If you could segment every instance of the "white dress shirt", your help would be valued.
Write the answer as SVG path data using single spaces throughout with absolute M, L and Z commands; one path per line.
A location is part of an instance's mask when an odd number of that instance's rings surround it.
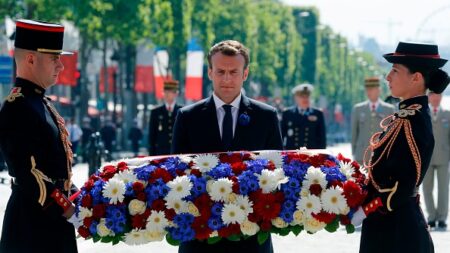
M 223 133 L 222 126 L 225 114 L 225 110 L 222 106 L 226 103 L 221 100 L 215 93 L 213 93 L 213 97 L 216 109 L 217 119 L 221 138 L 222 136 L 222 131 Z M 232 106 L 231 110 L 232 114 L 233 126 L 233 136 L 234 136 L 236 125 L 238 118 L 239 108 L 242 94 L 239 94 L 230 105 Z
M 174 102 L 170 104 L 166 103 L 165 102 L 166 109 L 168 112 L 170 107 L 171 111 L 169 112 L 173 112 L 175 104 L 176 104 L 176 101 L 174 101 Z

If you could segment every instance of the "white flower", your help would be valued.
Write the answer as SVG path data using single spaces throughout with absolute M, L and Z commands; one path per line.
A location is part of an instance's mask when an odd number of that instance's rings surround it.
M 169 209 L 174 209 L 177 214 L 181 213 L 188 212 L 188 204 L 187 202 L 180 199 L 172 198 L 167 198 L 167 197 L 165 198 L 166 202 L 166 207 Z
M 137 199 L 132 199 L 134 200 L 131 200 L 128 206 L 130 215 L 132 215 L 141 214 L 145 212 L 146 208 L 146 203 Z
M 170 224 L 165 216 L 165 213 L 162 211 L 157 211 L 153 210 L 151 213 L 151 214 L 147 219 L 146 229 L 152 231 L 164 231 L 164 229 Z
M 133 174 L 133 172 L 129 170 L 123 170 L 125 171 L 120 171 L 119 173 L 114 175 L 113 179 L 116 179 L 123 182 L 125 184 L 130 183 L 128 182 L 133 182 L 137 181 L 137 178 L 135 174 Z
M 145 232 L 144 230 L 144 235 L 145 239 L 149 242 L 158 241 L 162 241 L 167 233 L 166 231 L 158 231 L 146 230 Z
M 312 233 L 314 233 L 318 231 L 323 229 L 326 225 L 326 223 L 319 221 L 316 219 L 312 217 L 308 218 L 307 217 L 304 223 L 304 229 L 309 232 Z
M 129 232 L 130 233 L 125 233 L 125 238 L 124 242 L 129 245 L 139 245 L 147 243 L 148 241 L 145 237 L 145 230 L 135 229 L 134 229 Z
M 284 228 L 288 226 L 290 224 L 288 224 L 280 217 L 276 217 L 276 218 L 271 220 L 272 225 L 273 225 L 278 228 Z
M 221 218 L 222 216 L 222 220 L 225 225 L 234 224 L 239 224 L 243 222 L 246 218 L 247 217 L 242 209 L 238 206 L 234 204 L 225 204 L 223 208 Z
M 285 176 L 283 170 L 281 169 L 277 169 L 273 171 L 267 170 L 269 169 L 265 169 L 261 171 L 261 175 L 256 174 L 259 180 L 259 185 L 262 190 L 263 193 L 269 193 L 275 190 L 281 186 L 281 184 L 289 182 L 288 181 L 288 177 Z
M 323 208 L 326 212 L 337 214 L 343 214 L 348 208 L 345 197 L 343 196 L 343 192 L 342 188 L 338 187 L 332 187 L 328 189 L 327 189 L 322 193 L 321 197 L 321 201 Z
M 274 164 L 276 168 L 281 168 L 283 164 L 283 159 L 281 154 L 277 151 L 261 151 L 258 156 L 255 157 L 258 159 L 265 159 L 270 161 Z
M 96 228 L 97 228 L 97 233 L 100 237 L 104 237 L 109 235 L 113 233 L 112 232 L 111 230 L 107 228 L 105 219 L 103 218 L 102 218 Z
M 326 175 L 322 172 L 320 168 L 316 168 L 312 166 L 308 168 L 307 173 L 303 182 L 303 188 L 305 189 L 309 189 L 312 184 L 318 184 L 323 188 L 321 189 L 325 189 L 327 184 L 326 177 Z
M 173 180 L 167 183 L 167 185 L 170 189 L 170 190 L 167 196 L 170 198 L 174 198 L 181 199 L 189 195 L 193 185 L 189 178 L 190 177 L 184 176 L 179 176 L 177 177 Z
M 117 204 L 118 202 L 122 202 L 124 198 L 125 189 L 125 185 L 122 181 L 115 179 L 111 178 L 104 186 L 102 191 L 104 196 L 105 197 L 110 198 L 109 204 Z
M 303 225 L 304 219 L 305 221 L 305 217 L 303 211 L 300 210 L 296 210 L 293 215 L 293 219 L 294 218 L 292 222 L 290 223 L 293 225 Z
M 234 203 L 242 209 L 240 210 L 243 210 L 246 216 L 251 213 L 253 213 L 253 207 L 252 209 L 253 203 L 253 202 L 249 200 L 249 197 L 244 195 L 238 195 L 235 202 Z
M 92 215 L 92 209 L 87 208 L 80 206 L 79 210 L 78 217 L 80 220 L 84 220 L 87 217 L 91 217 Z
M 260 230 L 259 226 L 255 223 L 252 222 L 248 220 L 246 220 L 240 224 L 240 227 L 241 231 L 244 235 L 248 235 L 251 236 L 256 234 Z
M 193 158 L 191 156 L 185 155 L 180 155 L 179 157 L 181 162 L 182 162 L 186 164 L 188 164 L 193 161 Z
M 193 159 L 194 163 L 199 169 L 202 173 L 208 172 L 209 171 L 213 168 L 217 166 L 219 164 L 219 160 L 216 155 L 210 154 L 202 154 L 198 155 Z
M 303 197 L 297 201 L 297 209 L 303 211 L 303 213 L 309 216 L 314 213 L 315 214 L 319 213 L 321 209 L 321 205 L 320 200 L 317 196 L 313 195 L 309 195 L 305 197 Z
M 227 201 L 230 193 L 232 192 L 233 181 L 227 178 L 221 178 L 216 181 L 213 182 L 210 187 L 211 188 L 209 193 L 211 197 L 212 200 L 217 201 Z
M 340 172 L 344 175 L 346 176 L 347 180 L 351 180 L 353 175 L 355 171 L 354 168 L 351 163 L 347 163 L 347 162 L 340 161 L 339 166 Z

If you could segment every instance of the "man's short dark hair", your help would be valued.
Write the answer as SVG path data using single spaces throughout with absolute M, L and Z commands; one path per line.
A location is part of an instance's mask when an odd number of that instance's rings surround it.
M 213 55 L 219 52 L 225 55 L 230 56 L 241 55 L 244 57 L 245 61 L 244 69 L 248 67 L 249 63 L 249 50 L 241 43 L 237 41 L 233 40 L 226 40 L 218 43 L 211 47 L 211 48 L 208 54 L 208 62 L 209 68 L 212 68 L 212 64 L 211 59 Z

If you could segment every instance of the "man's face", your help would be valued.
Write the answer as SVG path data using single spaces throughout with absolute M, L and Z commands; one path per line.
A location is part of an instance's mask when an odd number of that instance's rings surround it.
M 366 89 L 366 93 L 367 97 L 370 101 L 375 102 L 378 100 L 380 93 L 380 88 L 378 87 L 367 87 Z
M 168 90 L 164 90 L 163 97 L 164 97 L 164 101 L 169 104 L 172 104 L 176 99 L 178 95 L 178 91 Z
M 294 96 L 297 106 L 303 109 L 308 109 L 306 108 L 310 107 L 310 96 L 305 94 L 298 93 Z
M 59 73 L 64 69 L 63 65 L 60 58 L 60 55 L 52 54 L 46 54 L 38 52 L 34 54 L 35 64 L 34 63 L 32 71 L 35 78 L 36 83 L 42 87 L 47 88 L 55 84 L 58 78 Z
M 442 98 L 442 94 L 431 93 L 428 95 L 430 104 L 434 107 L 438 107 L 440 105 Z
M 240 94 L 243 83 L 247 78 L 249 69 L 248 68 L 244 68 L 245 64 L 245 58 L 241 55 L 228 56 L 218 52 L 211 57 L 211 68 L 208 69 L 208 75 L 209 79 L 213 82 L 213 86 L 214 92 L 220 99 L 226 103 L 230 103 Z

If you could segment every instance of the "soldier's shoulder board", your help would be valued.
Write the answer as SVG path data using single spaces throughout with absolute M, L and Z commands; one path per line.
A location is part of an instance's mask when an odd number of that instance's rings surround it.
M 13 102 L 16 101 L 17 98 L 24 97 L 24 96 L 21 92 L 21 88 L 19 87 L 16 87 L 12 88 L 10 93 L 5 99 L 5 101 L 9 102 Z

